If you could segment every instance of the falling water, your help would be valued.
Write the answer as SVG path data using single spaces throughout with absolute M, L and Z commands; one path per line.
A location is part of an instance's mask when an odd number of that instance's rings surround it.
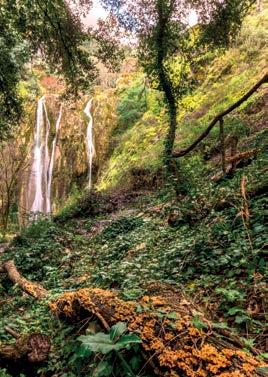
M 44 116 L 45 96 L 38 100 L 37 109 L 37 113 L 34 140 L 33 163 L 31 172 L 31 176 L 34 178 L 32 182 L 34 186 L 35 192 L 34 199 L 30 210 L 34 213 L 42 212 L 44 211 L 43 202 L 42 184 L 43 170 L 44 166 L 43 165 L 43 157 L 42 159 L 43 151 L 43 143 L 42 139 L 43 129 L 45 125 L 44 122 Z
M 37 108 L 37 112 L 35 128 L 33 154 L 33 160 L 28 191 L 28 196 L 31 197 L 31 192 L 33 195 L 33 201 L 29 211 L 36 214 L 41 213 L 51 213 L 51 190 L 54 162 L 57 139 L 62 115 L 62 107 L 61 105 L 58 118 L 56 124 L 56 131 L 54 139 L 53 138 L 51 157 L 49 153 L 49 145 L 50 125 L 45 100 L 45 96 L 38 100 Z
M 51 211 L 51 192 L 52 180 L 54 163 L 55 157 L 56 145 L 61 122 L 63 106 L 61 104 L 59 115 L 56 124 L 56 132 L 53 140 L 52 147 L 52 151 L 49 165 L 48 176 L 48 180 L 47 201 L 47 212 L 50 213 Z
M 95 152 L 93 137 L 93 118 L 91 112 L 93 98 L 88 101 L 88 102 L 84 110 L 84 112 L 87 116 L 89 119 L 87 130 L 86 139 L 87 152 L 89 169 L 89 177 L 88 188 L 91 189 L 92 187 L 92 167 L 93 159 Z

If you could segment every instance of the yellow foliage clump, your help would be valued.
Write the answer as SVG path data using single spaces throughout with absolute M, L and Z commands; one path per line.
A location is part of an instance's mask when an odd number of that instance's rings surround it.
M 82 289 L 77 291 L 63 294 L 54 302 L 50 304 L 51 310 L 60 317 L 76 321 L 80 320 L 82 315 L 90 316 L 94 315 L 106 329 L 120 321 L 127 322 L 129 330 L 138 334 L 142 340 L 144 352 L 154 367 L 155 373 L 169 377 L 178 377 L 182 376 L 193 377 L 257 377 L 256 368 L 262 365 L 258 359 L 235 347 L 230 340 L 230 348 L 223 348 L 221 344 L 219 334 L 215 334 L 210 328 L 199 330 L 193 326 L 192 321 L 194 314 L 189 304 L 187 313 L 184 306 L 180 311 L 179 305 L 175 316 L 169 316 L 172 307 L 164 298 L 146 296 L 137 303 L 131 301 L 126 302 L 118 298 L 114 292 L 98 289 Z

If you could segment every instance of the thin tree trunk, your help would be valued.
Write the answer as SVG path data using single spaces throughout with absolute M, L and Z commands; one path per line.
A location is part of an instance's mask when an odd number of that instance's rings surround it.
M 257 12 L 260 13 L 263 11 L 263 4 L 262 0 L 257 0 Z
M 165 36 L 167 25 L 168 20 L 164 13 L 164 9 L 163 0 L 158 0 L 157 4 L 158 20 L 158 30 L 156 38 L 157 58 L 156 64 L 157 64 L 159 82 L 162 89 L 164 93 L 169 113 L 169 129 L 166 137 L 165 144 L 164 158 L 169 172 L 173 171 L 172 154 L 173 149 L 174 145 L 177 122 L 177 108 L 175 96 L 174 96 L 172 84 L 169 79 L 164 65 L 165 57 L 165 48 L 164 44 Z

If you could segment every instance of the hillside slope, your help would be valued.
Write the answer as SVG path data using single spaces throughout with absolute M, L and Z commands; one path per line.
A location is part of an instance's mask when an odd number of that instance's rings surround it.
M 254 85 L 267 72 L 268 50 L 267 42 L 268 36 L 268 5 L 262 13 L 248 16 L 233 47 L 224 53 L 204 56 L 204 64 L 199 73 L 199 81 L 197 89 L 183 98 L 179 106 L 178 125 L 176 141 L 176 147 L 182 148 L 190 144 L 207 126 L 210 120 L 219 112 L 225 109 L 236 101 Z M 118 102 L 117 112 L 119 119 L 116 124 L 116 132 L 110 141 L 111 146 L 115 145 L 105 167 L 102 171 L 97 188 L 101 190 L 113 189 L 122 186 L 126 188 L 132 186 L 138 173 L 144 171 L 150 184 L 156 174 L 161 170 L 162 162 L 163 141 L 167 130 L 167 120 L 161 94 L 149 88 L 144 81 L 143 74 L 135 71 L 123 75 L 117 84 Z M 248 144 L 246 138 L 253 138 L 267 126 L 267 88 L 262 87 L 259 91 L 239 108 L 225 119 L 226 134 L 231 132 L 239 137 L 241 146 Z M 202 149 L 206 150 L 218 140 L 218 128 L 215 128 L 208 139 L 203 142 Z M 139 108 L 142 100 L 145 104 Z M 109 102 L 109 97 L 105 100 Z

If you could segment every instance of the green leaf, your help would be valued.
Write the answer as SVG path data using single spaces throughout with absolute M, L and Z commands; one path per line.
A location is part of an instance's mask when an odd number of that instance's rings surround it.
M 137 305 L 136 310 L 137 313 L 142 313 L 143 311 L 143 309 L 141 305 Z
M 93 373 L 93 377 L 107 377 L 112 376 L 113 371 L 113 367 L 112 366 L 109 362 L 105 361 L 101 361 L 98 365 L 96 369 L 95 369 Z
M 110 337 L 113 342 L 116 338 L 117 339 L 126 332 L 127 328 L 127 327 L 126 323 L 120 322 L 117 323 L 117 324 L 111 327 L 110 332 Z
M 218 329 L 216 328 L 221 329 L 227 329 L 228 327 L 228 325 L 226 323 L 222 322 L 216 322 L 218 323 L 213 323 L 213 328 Z
M 110 335 L 102 333 L 96 333 L 98 334 L 81 336 L 77 339 L 82 342 L 82 347 L 95 353 L 107 354 L 112 351 L 118 351 L 127 347 L 133 344 L 141 343 L 141 339 L 137 335 L 133 334 L 126 335 L 122 336 L 115 344 L 111 339 Z M 122 332 L 123 326 L 120 325 L 119 328 Z
M 267 375 L 268 377 L 268 367 L 260 367 L 262 368 L 257 368 L 256 371 L 266 377 Z
M 77 359 L 78 358 L 85 358 L 87 357 L 91 354 L 91 350 L 84 346 L 84 344 L 83 344 L 76 350 L 75 354 Z
M 115 350 L 115 346 L 112 341 L 109 335 L 102 333 L 98 333 L 94 335 L 89 335 L 81 336 L 77 339 L 82 342 L 83 346 L 87 349 L 95 353 L 98 353 L 107 354 L 112 351 Z
M 205 324 L 205 323 L 201 321 L 199 316 L 194 316 L 192 320 L 192 323 L 194 327 L 200 330 L 205 329 L 203 328 L 207 328 L 207 324 Z
M 236 316 L 235 319 L 235 323 L 240 324 L 247 322 L 250 320 L 250 317 L 249 317 L 245 315 L 240 315 L 242 316 Z
M 130 363 L 130 365 L 133 370 L 136 371 L 140 369 L 142 365 L 143 360 L 140 355 L 135 355 L 131 358 Z
M 166 318 L 171 319 L 178 319 L 178 316 L 176 312 L 171 312 L 167 314 Z
M 237 314 L 238 313 L 244 312 L 244 310 L 242 308 L 238 307 L 232 307 L 232 308 L 228 310 L 227 314 L 232 316 L 233 315 Z
M 130 335 L 125 335 L 121 337 L 115 345 L 117 350 L 119 350 L 133 344 L 142 343 L 142 341 L 137 335 L 133 334 L 128 334 Z

